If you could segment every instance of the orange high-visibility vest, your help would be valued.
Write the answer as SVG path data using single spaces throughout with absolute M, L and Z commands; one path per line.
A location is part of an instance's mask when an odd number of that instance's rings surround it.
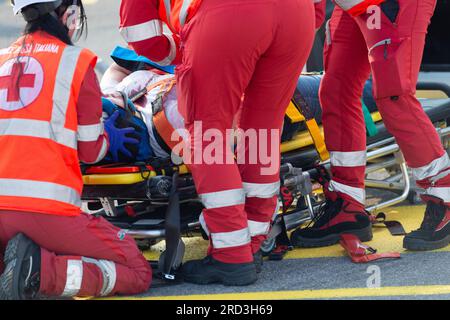
M 378 5 L 385 1 L 386 0 L 335 0 L 335 3 L 344 10 L 346 11 L 353 16 L 357 16 L 367 12 L 367 8 L 373 5 Z
M 77 113 L 76 106 L 81 86 L 88 68 L 95 66 L 97 57 L 88 50 L 68 45 L 43 32 L 37 32 L 20 39 L 9 48 L 0 50 L 0 210 L 14 210 L 68 216 L 74 216 L 80 214 L 81 201 L 80 197 L 83 185 L 77 149 Z
M 203 0 L 159 0 L 159 14 L 161 19 L 168 25 L 172 32 L 179 34 L 183 26 L 194 16 L 198 9 L 202 1 Z

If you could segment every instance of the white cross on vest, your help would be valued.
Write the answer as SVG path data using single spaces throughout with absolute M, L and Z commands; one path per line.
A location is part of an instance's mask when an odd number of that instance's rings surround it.
M 0 109 L 8 111 L 15 111 L 24 108 L 32 103 L 39 95 L 43 86 L 43 69 L 40 63 L 33 57 L 21 57 L 8 60 L 0 67 Z

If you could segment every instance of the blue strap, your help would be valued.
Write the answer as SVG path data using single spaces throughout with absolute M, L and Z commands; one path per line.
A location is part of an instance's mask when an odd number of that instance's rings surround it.
M 119 46 L 117 46 L 111 54 L 111 58 L 119 65 L 131 71 L 143 70 L 145 66 L 149 67 L 149 66 L 171 74 L 175 74 L 175 66 L 171 65 L 172 66 L 161 66 L 147 58 L 143 56 L 140 56 L 133 50 Z

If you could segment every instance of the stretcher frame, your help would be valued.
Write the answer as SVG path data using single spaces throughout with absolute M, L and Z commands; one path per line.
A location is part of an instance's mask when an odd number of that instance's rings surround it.
M 162 253 L 158 262 L 153 262 L 153 266 L 158 270 L 163 280 L 178 281 L 177 271 L 181 264 L 185 251 L 182 235 L 189 236 L 195 236 L 202 235 L 206 240 L 206 236 L 202 231 L 198 218 L 201 210 L 186 221 L 182 221 L 181 206 L 186 203 L 197 203 L 201 209 L 200 201 L 195 198 L 195 187 L 186 167 L 182 165 L 177 167 L 159 169 L 166 187 L 164 198 L 156 198 L 149 194 L 135 198 L 126 196 L 124 200 L 129 201 L 149 201 L 148 205 L 161 209 L 165 209 L 163 216 L 154 220 L 160 220 L 160 228 L 146 228 L 145 223 L 141 223 L 142 229 L 138 226 L 122 229 L 129 235 L 135 238 L 138 242 L 146 242 L 151 245 L 166 239 L 166 250 Z M 383 180 L 366 179 L 366 188 L 371 189 L 379 189 L 393 191 L 397 195 L 378 204 L 369 206 L 367 210 L 373 213 L 402 202 L 411 197 L 411 190 L 412 181 L 402 154 L 394 138 L 389 136 L 383 125 L 379 125 L 381 133 L 386 138 L 376 141 L 370 141 L 367 150 L 368 165 L 366 169 L 366 174 L 382 169 L 387 169 L 395 172 Z M 294 194 L 296 200 L 293 205 L 283 216 L 287 230 L 292 230 L 312 219 L 323 198 L 320 188 L 315 181 L 317 177 L 317 171 L 311 163 L 305 166 L 302 159 L 296 160 L 295 155 L 286 155 L 289 151 L 282 155 L 282 163 L 280 174 L 285 186 Z M 84 193 L 84 200 L 100 199 L 103 209 L 92 214 L 101 214 L 118 226 L 115 222 L 119 208 L 114 201 L 119 198 L 109 197 L 99 197 L 88 193 Z M 147 166 L 147 171 L 142 171 L 124 174 L 124 182 L 121 186 L 127 188 L 132 193 L 134 184 L 127 184 L 129 178 L 135 179 L 138 174 L 142 179 L 142 184 L 158 179 L 160 175 L 151 166 Z M 450 100 L 443 102 L 445 110 L 442 115 L 437 115 L 439 124 L 446 122 L 444 126 L 436 128 L 445 146 L 449 146 L 450 127 L 445 126 L 450 115 Z M 263 253 L 267 253 L 274 249 L 276 237 L 283 231 L 280 219 L 275 219 L 267 240 L 262 247 Z M 450 87 L 442 84 L 427 83 L 418 85 L 419 89 L 430 91 L 442 91 L 450 98 Z M 103 188 L 111 187 L 101 179 L 102 174 L 89 174 L 84 177 L 87 189 L 98 181 L 102 181 Z M 304 153 L 310 153 L 312 158 L 317 157 L 317 152 L 312 149 Z M 329 160 L 319 163 L 325 167 L 329 167 Z M 190 196 L 185 198 L 184 192 L 189 192 Z M 116 183 L 121 183 L 119 178 Z

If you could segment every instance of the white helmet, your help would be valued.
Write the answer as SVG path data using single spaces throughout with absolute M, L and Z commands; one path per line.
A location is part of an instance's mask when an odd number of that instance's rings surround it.
M 60 5 L 62 1 L 60 0 L 11 0 L 11 5 L 13 6 L 13 10 L 16 15 L 25 7 L 34 4 L 54 3 L 54 9 L 55 9 Z

